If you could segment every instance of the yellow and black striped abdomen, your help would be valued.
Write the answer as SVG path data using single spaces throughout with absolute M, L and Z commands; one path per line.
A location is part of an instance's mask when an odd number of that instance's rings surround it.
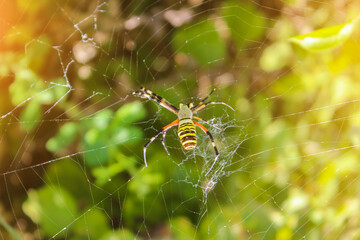
M 196 134 L 195 127 L 193 121 L 189 118 L 184 118 L 186 119 L 181 119 L 179 122 L 178 135 L 181 142 L 183 146 L 186 150 L 190 150 L 195 148 L 196 146 Z

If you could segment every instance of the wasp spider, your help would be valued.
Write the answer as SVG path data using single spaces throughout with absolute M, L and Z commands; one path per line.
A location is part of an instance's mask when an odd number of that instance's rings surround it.
M 146 155 L 146 150 L 149 145 L 161 134 L 163 134 L 162 139 L 162 143 L 168 155 L 169 153 L 166 146 L 164 141 L 166 133 L 171 127 L 178 125 L 178 136 L 185 150 L 190 150 L 196 148 L 196 133 L 195 126 L 197 126 L 208 135 L 210 139 L 215 152 L 215 158 L 213 163 L 208 171 L 205 176 L 209 173 L 215 164 L 219 156 L 219 153 L 216 146 L 213 138 L 211 134 L 204 126 L 197 122 L 192 119 L 194 119 L 205 122 L 211 125 L 210 123 L 200 118 L 193 115 L 205 107 L 211 104 L 222 104 L 230 108 L 234 111 L 232 107 L 227 104 L 223 102 L 204 102 L 214 93 L 215 89 L 211 91 L 211 93 L 196 105 L 194 107 L 193 103 L 187 104 L 180 104 L 179 109 L 171 104 L 165 99 L 159 96 L 151 91 L 141 87 L 140 91 L 136 91 L 131 93 L 132 95 L 147 99 L 152 100 L 156 102 L 173 113 L 177 115 L 177 119 L 164 127 L 153 137 L 145 144 L 143 150 L 145 166 L 147 166 Z

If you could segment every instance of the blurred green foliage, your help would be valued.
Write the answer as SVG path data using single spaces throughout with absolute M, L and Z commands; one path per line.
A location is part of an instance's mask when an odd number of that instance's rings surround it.
M 217 32 L 214 25 L 213 21 L 209 20 L 203 20 L 198 23 L 178 29 L 173 38 L 174 46 L 175 51 L 183 52 L 191 57 L 196 60 L 200 66 L 210 66 L 219 62 L 217 60 L 225 58 L 225 42 L 221 38 Z
M 250 2 L 230 1 L 224 1 L 221 8 L 221 13 L 222 17 L 226 22 L 228 26 L 234 40 L 238 46 L 239 50 L 245 47 L 252 41 L 256 41 L 260 39 L 264 32 L 266 28 L 266 18 L 261 11 L 258 10 L 254 4 Z
M 360 127 L 359 110 L 360 69 L 358 19 L 359 3 L 349 1 L 338 9 L 324 1 L 304 7 L 302 1 L 286 1 L 268 6 L 256 1 L 214 1 L 194 7 L 189 0 L 181 6 L 159 1 L 111 1 L 99 7 L 105 11 L 94 11 L 99 1 L 67 1 L 63 2 L 39 1 L 31 4 L 23 0 L 17 0 L 15 6 L 4 5 L 23 17 L 14 22 L 1 17 L 7 24 L 0 50 L 0 80 L 4 87 L 0 89 L 1 133 L 1 171 L 5 186 L 0 189 L 0 211 L 6 218 L 0 218 L 1 236 L 31 235 L 35 239 L 54 237 L 61 239 L 282 239 L 358 239 L 360 235 L 359 223 L 360 205 L 358 200 Z M 247 139 L 232 157 L 224 170 L 234 173 L 219 179 L 213 191 L 203 192 L 210 181 L 201 175 L 202 159 L 194 163 L 182 162 L 184 155 L 178 151 L 180 147 L 175 135 L 170 132 L 166 142 L 171 153 L 169 157 L 159 143 L 154 143 L 148 151 L 149 167 L 143 168 L 143 143 L 153 135 L 152 128 L 160 129 L 171 117 L 151 103 L 132 99 L 118 100 L 142 84 L 175 103 L 189 99 L 212 88 L 213 83 L 220 86 L 217 98 L 236 108 L 236 113 L 228 116 L 242 125 L 227 133 L 227 138 L 236 139 L 246 129 Z M 173 7 L 180 11 L 186 9 L 190 11 L 192 19 L 175 28 L 157 11 L 164 12 Z M 97 51 L 95 58 L 79 63 L 75 46 L 80 42 Z M 150 21 L 139 21 L 140 26 L 124 28 L 135 15 Z M 214 108 L 203 114 L 210 117 L 222 115 L 224 109 Z M 221 81 L 212 79 L 229 73 L 235 80 Z M 227 151 L 221 140 L 217 140 L 220 151 Z
M 24 202 L 23 207 L 25 213 L 32 218 L 33 221 L 41 226 L 46 235 L 50 236 L 55 235 L 62 229 L 58 226 L 65 226 L 70 223 L 77 214 L 76 204 L 76 200 L 64 189 L 58 186 L 51 186 L 49 185 L 37 190 L 28 190 L 28 200 Z M 60 235 L 64 236 L 65 232 Z

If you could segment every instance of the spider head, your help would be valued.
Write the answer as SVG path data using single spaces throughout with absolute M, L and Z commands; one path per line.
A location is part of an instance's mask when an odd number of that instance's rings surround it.
M 192 104 L 192 103 L 188 104 L 180 104 L 179 108 L 178 117 L 179 119 L 188 118 L 192 118 L 193 115 L 191 110 Z

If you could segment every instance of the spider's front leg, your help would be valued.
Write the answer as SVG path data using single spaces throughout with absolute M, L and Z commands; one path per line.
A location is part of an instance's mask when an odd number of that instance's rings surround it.
M 213 89 L 207 97 L 206 97 L 202 100 L 196 105 L 192 107 L 191 108 L 192 112 L 195 113 L 202 109 L 211 104 L 220 104 L 224 105 L 228 107 L 234 111 L 235 111 L 231 106 L 223 102 L 209 102 L 205 103 L 209 97 L 213 94 L 216 89 Z
M 135 91 L 131 93 L 132 95 L 147 99 L 154 101 L 163 107 L 167 109 L 177 115 L 178 111 L 179 110 L 165 99 L 153 92 L 141 86 L 140 91 Z
M 223 130 L 222 129 L 216 126 L 208 121 L 196 116 L 193 116 L 193 118 L 198 120 L 201 121 L 202 121 L 215 128 L 219 130 Z
M 220 104 L 224 105 L 228 107 L 232 110 L 235 111 L 235 109 L 231 107 L 231 106 L 226 103 L 222 102 L 216 102 L 212 101 L 214 102 L 208 102 L 199 106 L 192 108 L 193 113 L 195 113 L 202 109 L 211 104 Z

